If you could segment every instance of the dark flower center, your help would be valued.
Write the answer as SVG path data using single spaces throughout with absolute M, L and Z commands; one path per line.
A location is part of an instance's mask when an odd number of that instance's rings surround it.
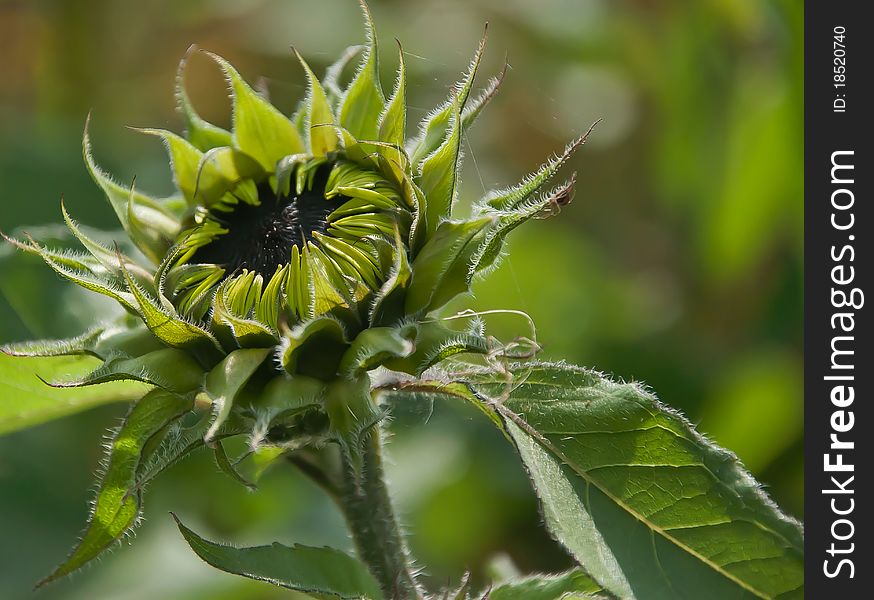
M 268 278 L 273 275 L 277 267 L 288 263 L 294 244 L 302 249 L 305 242 L 312 241 L 314 232 L 325 233 L 328 215 L 348 200 L 345 196 L 337 196 L 331 199 L 324 198 L 325 185 L 330 168 L 321 167 L 315 176 L 312 187 L 298 195 L 294 190 L 287 196 L 276 194 L 265 181 L 258 186 L 259 205 L 255 206 L 241 201 L 229 212 L 212 211 L 209 216 L 229 231 L 196 251 L 191 262 L 216 264 L 225 267 L 228 275 L 247 269 Z

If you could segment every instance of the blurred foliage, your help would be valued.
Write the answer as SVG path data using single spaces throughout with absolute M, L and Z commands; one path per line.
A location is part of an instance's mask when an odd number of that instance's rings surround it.
M 492 24 L 485 73 L 498 71 L 507 52 L 512 69 L 499 96 L 475 127 L 467 152 L 462 198 L 475 200 L 486 188 L 509 184 L 599 117 L 605 119 L 570 167 L 579 171 L 577 199 L 559 217 L 519 231 L 501 269 L 475 287 L 474 307 L 523 309 L 535 319 L 545 358 L 564 359 L 648 384 L 719 443 L 734 450 L 788 512 L 803 517 L 801 383 L 802 303 L 802 4 L 791 0 L 614 1 L 598 0 L 370 0 L 382 39 L 400 38 L 408 55 L 411 123 L 441 98 L 476 44 L 484 20 Z M 171 189 L 160 144 L 125 130 L 122 125 L 179 127 L 172 91 L 176 63 L 191 42 L 229 57 L 251 81 L 261 76 L 274 101 L 290 113 L 306 84 L 288 48 L 293 43 L 317 69 L 362 35 L 357 7 L 351 0 L 205 0 L 134 3 L 105 0 L 5 0 L 0 6 L 0 229 L 51 237 L 61 193 L 76 218 L 97 228 L 118 226 L 81 164 L 80 134 L 89 109 L 97 158 L 121 179 L 158 193 Z M 415 407 L 395 417 L 390 473 L 415 552 L 437 583 L 456 578 L 469 567 L 482 582 L 490 569 L 556 570 L 570 563 L 541 527 L 533 494 L 513 452 L 481 417 L 459 406 Z M 204 453 L 175 468 L 146 494 L 146 521 L 133 548 L 114 553 L 96 568 L 40 592 L 44 598 L 255 599 L 294 595 L 214 571 L 191 556 L 166 513 L 171 508 L 196 529 L 246 545 L 273 541 L 349 546 L 339 514 L 311 484 L 290 470 L 272 470 L 255 495 L 221 475 Z M 103 429 L 117 422 L 125 407 L 116 404 L 0 439 L 0 598 L 20 598 L 62 558 L 84 520 Z M 0 341 L 76 333 L 104 310 L 32 260 L 0 248 Z M 210 62 L 195 55 L 187 76 L 194 101 L 206 119 L 227 123 L 228 102 L 222 79 Z M 506 339 L 526 331 L 518 317 L 489 317 L 489 332 Z M 384 84 L 388 88 L 396 58 L 383 44 Z

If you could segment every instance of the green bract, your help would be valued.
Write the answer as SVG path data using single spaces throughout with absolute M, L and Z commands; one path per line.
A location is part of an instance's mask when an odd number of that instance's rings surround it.
M 8 239 L 21 249 L 38 255 L 59 274 L 84 288 L 113 298 L 126 309 L 126 316 L 77 338 L 9 345 L 4 352 L 25 356 L 94 355 L 102 364 L 81 379 L 50 382 L 65 387 L 91 386 L 118 380 L 134 380 L 155 386 L 132 411 L 121 433 L 136 432 L 142 402 L 169 402 L 165 420 L 151 424 L 136 461 L 127 463 L 123 474 L 112 471 L 113 478 L 139 487 L 143 466 L 180 413 L 208 403 L 213 413 L 198 435 L 215 448 L 223 434 L 249 432 L 252 450 L 336 441 L 354 455 L 362 433 L 379 419 L 367 372 L 382 366 L 416 375 L 459 351 L 492 355 L 501 349 L 477 328 L 462 333 L 430 315 L 470 288 L 473 278 L 495 266 L 508 233 L 527 220 L 552 215 L 572 198 L 573 180 L 541 194 L 541 188 L 587 137 L 583 135 L 516 186 L 493 192 L 473 203 L 472 215 L 462 220 L 456 213 L 463 136 L 498 89 L 504 73 L 489 80 L 479 95 L 471 94 L 485 44 L 485 34 L 466 71 L 445 101 L 424 119 L 414 140 L 406 140 L 406 75 L 402 51 L 393 90 L 384 94 L 377 69 L 377 40 L 367 7 L 363 5 L 368 39 L 359 67 L 347 88 L 339 89 L 338 78 L 354 51 L 346 52 L 321 82 L 299 54 L 309 91 L 290 118 L 257 93 L 226 60 L 207 52 L 226 76 L 233 104 L 231 132 L 200 119 L 189 100 L 183 82 L 185 58 L 179 68 L 176 94 L 185 125 L 184 136 L 161 129 L 136 130 L 161 139 L 168 150 L 176 194 L 162 200 L 115 181 L 94 162 L 87 124 L 82 147 L 87 168 L 147 264 L 89 238 L 62 205 L 64 220 L 86 252 L 57 251 L 32 239 Z M 103 540 L 86 551 L 77 550 L 56 576 L 70 571 L 118 538 L 136 519 L 139 494 L 125 496 L 125 517 L 108 528 L 95 520 L 82 544 Z M 188 448 L 162 448 L 164 459 Z

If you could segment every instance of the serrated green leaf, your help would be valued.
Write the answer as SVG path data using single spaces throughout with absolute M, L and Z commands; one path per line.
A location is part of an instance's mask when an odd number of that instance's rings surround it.
M 140 513 L 141 490 L 134 490 L 136 474 L 144 458 L 144 449 L 174 421 L 192 408 L 192 399 L 154 389 L 135 404 L 109 445 L 106 470 L 100 482 L 97 495 L 83 536 L 66 561 L 37 585 L 43 585 L 75 571 L 110 547 L 135 525 Z
M 213 402 L 215 417 L 204 438 L 208 442 L 212 441 L 228 418 L 237 396 L 251 377 L 264 361 L 270 352 L 271 348 L 261 348 L 257 349 L 241 349 L 230 353 L 207 375 L 204 388 L 207 395 Z
M 599 594 L 603 589 L 582 571 L 578 569 L 558 575 L 536 575 L 498 585 L 487 594 L 487 600 L 594 600 L 607 597 Z
M 517 447 L 538 492 L 547 526 L 594 579 L 619 598 L 663 599 L 690 598 L 799 598 L 803 596 L 803 529 L 797 521 L 781 513 L 734 456 L 701 437 L 686 420 L 635 384 L 617 384 L 594 372 L 563 365 L 538 364 L 516 368 L 520 380 L 510 389 L 502 377 L 486 373 L 469 378 L 482 409 L 493 412 Z
M 487 272 L 495 267 L 501 254 L 505 240 L 509 233 L 519 226 L 533 218 L 543 219 L 558 214 L 562 207 L 570 203 L 573 197 L 576 180 L 576 172 L 570 179 L 538 198 L 526 201 L 513 208 L 496 213 L 497 223 L 489 231 L 485 239 L 472 258 L 470 264 L 469 278 L 479 273 Z
M 375 580 L 362 563 L 345 553 L 329 548 L 317 548 L 298 545 L 289 547 L 276 543 L 269 546 L 238 548 L 207 541 L 183 525 L 174 515 L 181 533 L 192 549 L 202 560 L 219 570 L 294 590 L 323 595 L 331 598 L 381 600 L 383 596 Z
M 324 156 L 338 148 L 339 140 L 336 125 L 332 111 L 324 90 L 317 78 L 301 55 L 295 50 L 296 55 L 305 71 L 309 83 L 307 121 L 309 148 L 310 154 L 316 157 Z
M 274 172 L 278 161 L 285 156 L 304 152 L 304 144 L 291 121 L 269 102 L 256 93 L 242 78 L 230 63 L 217 55 L 208 53 L 223 69 L 228 79 L 233 96 L 233 139 L 235 147 L 256 160 L 267 173 Z
M 80 376 L 92 370 L 100 364 L 99 359 L 87 356 L 67 356 L 34 358 L 10 356 L 0 352 L 0 435 L 59 418 L 112 402 L 127 402 L 140 397 L 149 390 L 149 386 L 136 382 L 119 382 L 87 388 L 75 389 L 60 389 L 51 387 L 42 381 Z
M 362 1 L 361 6 L 364 15 L 368 42 L 367 50 L 361 66 L 344 94 L 339 113 L 339 124 L 355 138 L 361 140 L 377 140 L 379 119 L 386 105 L 379 78 L 377 38 L 371 15 L 366 3 Z

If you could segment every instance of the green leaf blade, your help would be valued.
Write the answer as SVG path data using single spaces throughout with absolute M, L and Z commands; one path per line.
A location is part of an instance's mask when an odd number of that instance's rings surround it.
M 375 580 L 362 563 L 340 551 L 328 548 L 319 548 L 297 545 L 290 547 L 275 543 L 269 546 L 238 548 L 207 541 L 186 527 L 173 515 L 182 535 L 197 555 L 208 564 L 223 571 L 298 591 L 319 594 L 334 598 L 380 600 L 383 596 Z
M 803 594 L 803 531 L 799 522 L 781 513 L 732 454 L 708 442 L 682 417 L 636 385 L 614 383 L 596 373 L 563 365 L 530 365 L 518 386 L 508 393 L 506 382 L 486 372 L 469 380 L 483 407 L 497 414 L 517 448 L 540 496 L 545 520 L 552 532 L 599 583 L 619 598 L 774 598 Z
M 138 382 L 115 382 L 86 388 L 68 389 L 54 388 L 40 381 L 86 374 L 100 364 L 99 359 L 90 356 L 18 357 L 0 353 L 0 435 L 36 425 L 79 412 L 104 404 L 130 401 L 143 395 L 151 387 Z

